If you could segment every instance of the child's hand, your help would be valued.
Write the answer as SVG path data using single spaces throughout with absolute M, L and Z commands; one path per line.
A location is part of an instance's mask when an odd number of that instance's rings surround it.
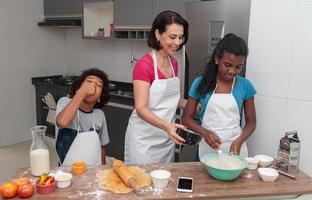
M 222 142 L 220 138 L 213 132 L 209 131 L 208 131 L 202 136 L 204 136 L 206 143 L 212 147 L 214 149 L 218 149 Z
M 96 88 L 95 83 L 94 83 L 91 81 L 87 79 L 82 83 L 82 84 L 80 88 L 78 89 L 77 93 L 81 94 L 85 99 L 86 97 L 94 95 L 96 91 Z

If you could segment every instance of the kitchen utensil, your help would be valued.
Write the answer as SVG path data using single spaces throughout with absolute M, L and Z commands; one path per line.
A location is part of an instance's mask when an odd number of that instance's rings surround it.
M 277 179 L 279 175 L 278 171 L 272 168 L 258 168 L 258 173 L 261 178 L 264 182 L 273 182 Z
M 262 167 L 267 167 L 271 165 L 272 165 L 272 164 L 274 160 L 275 159 L 271 157 L 266 155 L 257 155 L 253 157 L 258 160 L 259 160 L 259 166 Z
M 247 161 L 243 158 L 239 156 L 232 154 L 224 153 L 223 152 L 221 156 L 231 157 L 231 160 L 235 162 L 236 167 L 228 166 L 228 164 L 221 164 L 222 168 L 218 167 L 219 165 L 219 154 L 215 153 L 209 153 L 200 158 L 201 163 L 202 163 L 205 167 L 207 171 L 210 175 L 216 179 L 221 180 L 233 180 L 237 178 L 243 171 L 247 166 L 248 165 Z M 232 167 L 230 168 L 224 168 L 225 166 L 228 167 Z M 223 160 L 222 162 L 226 162 L 227 161 Z
M 279 171 L 283 171 L 288 174 L 295 177 L 299 172 L 299 168 L 300 148 L 300 139 L 299 139 L 297 131 L 287 131 L 283 137 L 280 141 L 276 162 L 277 168 L 278 166 Z
M 123 180 L 126 185 L 132 188 L 136 191 L 138 191 L 138 187 L 137 185 L 135 176 L 131 173 L 126 165 L 121 161 L 113 158 L 112 161 L 112 163 L 113 169 L 118 176 Z
M 52 94 L 48 92 L 47 94 L 42 97 L 42 101 L 47 105 L 49 109 L 46 119 L 46 121 L 52 123 L 50 124 L 55 124 L 56 118 L 56 103 Z
M 171 175 L 172 174 L 168 171 L 164 170 L 155 170 L 151 172 L 151 175 L 153 183 L 155 188 L 163 188 L 167 186 Z

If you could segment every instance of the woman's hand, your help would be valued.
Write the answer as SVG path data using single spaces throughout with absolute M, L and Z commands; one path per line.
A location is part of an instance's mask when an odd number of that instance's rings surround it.
M 176 143 L 176 144 L 180 144 L 185 143 L 185 140 L 177 134 L 177 130 L 178 128 L 186 130 L 186 127 L 184 125 L 173 123 L 169 123 L 167 126 L 166 131 L 168 134 L 170 139 Z
M 222 142 L 220 138 L 213 132 L 209 131 L 208 131 L 203 135 L 205 140 L 208 145 L 209 145 L 214 149 L 218 149 Z
M 239 155 L 240 153 L 240 151 L 242 143 L 237 137 L 237 139 L 233 141 L 230 147 L 230 152 L 232 152 L 234 154 Z

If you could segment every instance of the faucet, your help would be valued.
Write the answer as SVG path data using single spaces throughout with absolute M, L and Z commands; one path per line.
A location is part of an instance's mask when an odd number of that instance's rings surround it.
M 138 58 L 137 60 L 136 56 L 134 52 L 131 53 L 130 63 L 133 64 L 134 61 L 138 61 Z

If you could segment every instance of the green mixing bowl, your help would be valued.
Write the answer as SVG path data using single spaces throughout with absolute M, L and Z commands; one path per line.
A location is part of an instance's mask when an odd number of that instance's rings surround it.
M 226 153 L 223 153 L 224 156 L 230 156 L 234 159 L 237 159 L 239 163 L 240 161 L 241 163 L 241 167 L 236 169 L 222 169 L 207 165 L 204 161 L 206 161 L 210 159 L 214 159 L 218 158 L 219 155 L 216 153 L 211 153 L 204 155 L 200 160 L 201 162 L 205 167 L 207 171 L 210 175 L 216 179 L 221 180 L 226 180 L 224 181 L 232 180 L 236 179 L 243 171 L 248 165 L 248 162 L 243 158 L 239 156 L 235 155 L 230 155 Z

